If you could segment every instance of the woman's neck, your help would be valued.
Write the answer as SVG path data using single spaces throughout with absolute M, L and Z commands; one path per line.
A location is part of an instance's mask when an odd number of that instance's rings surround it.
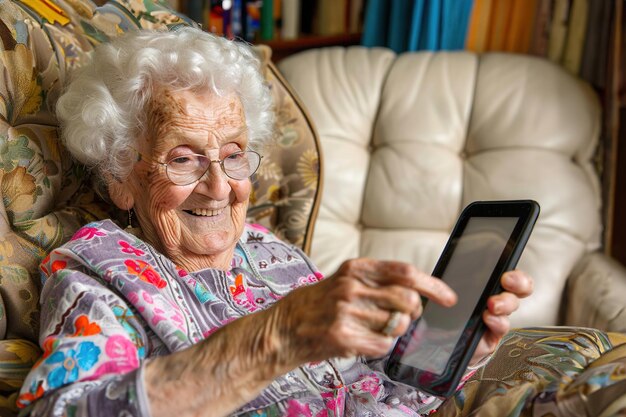
M 191 272 L 207 269 L 217 269 L 225 271 L 229 271 L 231 268 L 234 251 L 234 247 L 232 249 L 214 256 L 210 255 L 199 255 L 195 254 L 187 255 L 166 254 L 175 264 L 186 271 Z
M 198 254 L 188 252 L 184 253 L 177 250 L 170 250 L 162 245 L 158 238 L 154 239 L 150 239 L 150 233 L 146 233 L 140 229 L 138 233 L 131 232 L 154 247 L 155 249 L 163 254 L 177 266 L 185 271 L 192 272 L 208 269 L 216 269 L 230 272 L 235 249 L 235 246 L 227 250 L 214 255 Z

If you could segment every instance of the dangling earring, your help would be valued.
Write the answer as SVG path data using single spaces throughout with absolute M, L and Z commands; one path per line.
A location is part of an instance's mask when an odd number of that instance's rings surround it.
M 132 213 L 131 209 L 128 209 L 128 223 L 126 227 L 126 230 L 130 230 L 133 229 L 132 222 Z

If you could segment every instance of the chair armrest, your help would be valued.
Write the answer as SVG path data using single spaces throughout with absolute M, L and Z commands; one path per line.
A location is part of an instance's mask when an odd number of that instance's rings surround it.
M 0 416 L 8 416 L 17 415 L 18 410 L 15 403 L 18 391 L 22 385 L 29 371 L 36 362 L 42 353 L 38 346 L 28 340 L 20 339 L 12 339 L 10 340 L 0 340 Z
M 564 320 L 566 325 L 592 327 L 614 332 L 626 332 L 626 268 L 614 260 L 599 252 L 593 252 L 584 257 L 576 266 L 568 279 L 564 303 Z
M 461 416 L 478 415 L 501 416 L 593 416 L 608 415 L 607 410 L 622 410 L 626 383 L 626 374 L 621 372 L 626 354 L 626 335 L 605 332 L 595 329 L 564 327 L 537 327 L 511 330 L 502 340 L 489 363 L 477 371 L 455 395 L 444 402 L 438 410 L 437 416 Z

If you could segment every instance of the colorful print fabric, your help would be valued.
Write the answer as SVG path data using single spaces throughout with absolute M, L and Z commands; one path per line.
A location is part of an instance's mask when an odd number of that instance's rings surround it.
M 27 378 L 17 402 L 20 407 L 30 406 L 31 416 L 92 415 L 149 415 L 141 376 L 143 360 L 181 350 L 199 342 L 233 320 L 271 305 L 297 287 L 313 284 L 323 278 L 300 249 L 282 242 L 260 226 L 248 225 L 238 244 L 228 272 L 210 269 L 194 272 L 182 270 L 142 240 L 106 220 L 89 224 L 78 231 L 67 244 L 51 252 L 41 265 L 42 275 L 45 281 L 42 291 L 42 329 L 40 341 L 44 353 Z M 383 361 L 331 360 L 302 366 L 277 379 L 256 399 L 239 410 L 238 415 L 316 416 L 371 415 L 419 416 L 430 411 L 440 404 L 439 400 L 388 380 L 382 371 Z

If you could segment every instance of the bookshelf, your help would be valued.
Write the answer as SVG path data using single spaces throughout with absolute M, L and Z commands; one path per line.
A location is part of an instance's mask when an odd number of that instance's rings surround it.
M 272 61 L 277 62 L 290 55 L 307 49 L 314 48 L 334 46 L 347 46 L 360 44 L 361 38 L 361 33 L 355 33 L 353 34 L 321 35 L 303 35 L 295 39 L 289 39 L 287 40 L 279 39 L 268 41 L 258 41 L 259 44 L 263 44 L 269 46 L 272 50 Z
M 272 60 L 276 62 L 291 54 L 311 48 L 334 46 L 347 46 L 359 44 L 361 40 L 364 0 L 189 0 L 185 2 L 168 0 L 171 5 L 202 25 L 204 29 L 216 34 L 243 40 L 250 43 L 268 45 L 272 50 Z

